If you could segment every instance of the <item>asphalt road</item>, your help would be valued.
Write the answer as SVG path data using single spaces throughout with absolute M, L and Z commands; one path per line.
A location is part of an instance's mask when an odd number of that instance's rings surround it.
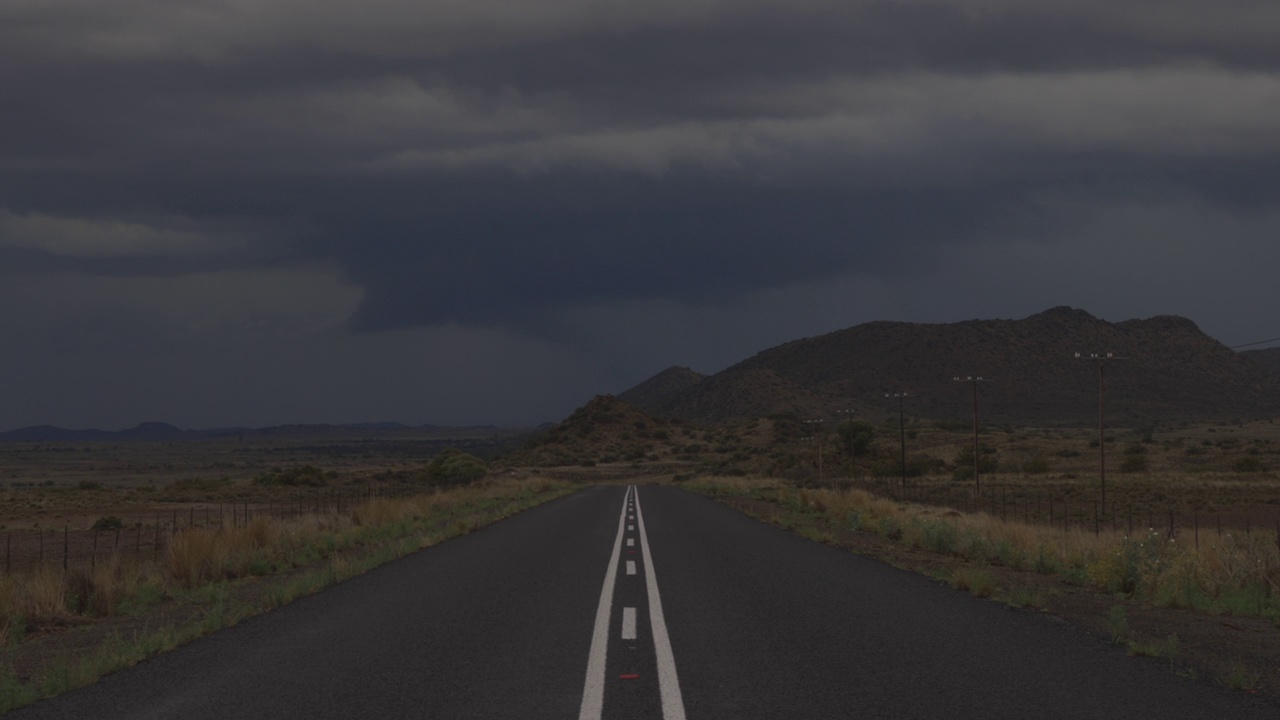
M 1160 718 L 1275 718 L 1276 709 L 1253 697 L 1172 676 L 1162 661 L 1127 658 L 1121 650 L 1035 612 L 1013 611 L 876 562 L 804 540 L 677 489 L 598 487 L 544 505 L 472 534 L 431 548 L 107 678 L 90 687 L 11 713 L 11 718 L 218 718 L 664 718 L 730 719 L 831 718 Z

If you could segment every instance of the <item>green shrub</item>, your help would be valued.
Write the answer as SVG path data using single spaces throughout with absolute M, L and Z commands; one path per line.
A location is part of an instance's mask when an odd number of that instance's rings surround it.
M 123 522 L 120 517 L 112 516 L 102 516 L 93 523 L 91 529 L 95 531 L 103 531 L 123 528 Z
M 488 466 L 484 461 L 470 454 L 452 448 L 444 451 L 433 460 L 427 471 L 428 480 L 433 484 L 448 485 L 456 485 L 469 483 L 482 478 L 488 474 Z M 595 460 L 588 460 L 581 463 L 585 466 L 595 464 Z
M 265 473 L 260 474 L 254 478 L 253 483 L 261 485 L 281 485 L 295 487 L 320 487 L 326 485 L 324 473 L 320 469 L 310 465 L 303 465 L 285 469 L 276 468 Z
M 1050 468 L 1050 463 L 1046 458 L 1037 456 L 1029 459 L 1024 462 L 1022 466 L 1022 471 L 1027 474 L 1043 474 L 1049 472 Z
M 862 456 L 868 453 L 869 449 L 877 434 L 876 427 L 870 422 L 863 420 L 851 420 L 840 424 L 837 428 L 837 432 L 841 440 L 845 452 L 854 456 Z
M 1145 455 L 1130 455 L 1125 458 L 1120 467 L 1121 472 L 1128 473 L 1145 472 L 1148 468 L 1148 463 Z
M 1253 456 L 1247 456 L 1238 459 L 1232 463 L 1232 469 L 1237 472 L 1257 472 L 1264 469 L 1264 464 L 1260 458 Z

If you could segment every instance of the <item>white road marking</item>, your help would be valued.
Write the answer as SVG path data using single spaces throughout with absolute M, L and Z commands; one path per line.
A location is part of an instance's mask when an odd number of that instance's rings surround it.
M 602 714 L 604 694 L 608 632 L 617 568 L 623 536 L 626 501 L 619 516 L 618 530 L 613 547 L 610 561 L 607 568 L 597 612 L 589 654 L 582 703 L 580 707 L 579 720 L 599 720 Z M 627 497 L 630 498 L 635 491 L 634 486 L 627 489 Z
M 624 607 L 623 610 L 622 622 L 621 639 L 626 640 L 636 640 L 636 609 L 633 607 Z
M 635 529 L 633 525 L 627 525 L 627 531 L 630 532 L 635 530 L 633 529 Z
M 650 619 L 656 654 L 660 696 L 664 720 L 685 720 L 685 712 L 672 650 L 666 626 L 641 508 L 637 490 L 634 496 L 638 521 L 643 561 L 645 569 Z
M 634 547 L 634 538 L 627 538 L 626 543 L 627 547 Z
M 629 577 L 636 574 L 636 566 L 635 561 L 630 561 L 626 561 L 626 573 Z

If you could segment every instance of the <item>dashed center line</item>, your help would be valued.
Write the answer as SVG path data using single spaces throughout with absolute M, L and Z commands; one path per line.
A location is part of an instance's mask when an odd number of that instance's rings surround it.
M 644 566 L 649 628 L 652 633 L 657 671 L 662 720 L 685 720 L 685 710 L 670 641 L 667 630 L 642 510 L 639 502 L 636 486 L 629 486 L 622 510 L 619 515 L 618 529 L 600 598 L 588 661 L 579 720 L 601 720 L 606 682 L 605 674 L 611 609 L 624 532 L 634 532 L 638 525 L 640 556 Z M 637 607 L 622 607 L 621 640 L 637 641 Z M 627 575 L 637 575 L 637 561 L 627 560 L 624 566 Z M 637 679 L 639 674 L 625 673 L 617 676 L 621 679 Z M 636 520 L 634 525 L 626 524 L 633 507 Z M 633 537 L 627 537 L 627 548 L 634 548 L 636 544 Z M 636 554 L 636 549 L 628 549 L 627 554 Z
M 605 666 L 608 640 L 608 632 L 617 568 L 623 536 L 626 502 L 624 508 L 619 514 L 618 528 L 609 564 L 607 569 L 597 610 L 588 661 L 582 703 L 580 709 L 580 720 L 600 720 L 603 708 Z M 635 491 L 633 487 L 628 489 L 627 496 L 628 500 Z
M 622 620 L 621 639 L 626 640 L 636 640 L 636 608 L 632 607 L 624 607 L 623 610 Z

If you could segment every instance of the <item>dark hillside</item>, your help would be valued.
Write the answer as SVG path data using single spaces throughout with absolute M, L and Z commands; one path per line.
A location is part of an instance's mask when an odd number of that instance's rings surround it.
M 972 391 L 968 384 L 954 382 L 953 376 L 982 376 L 990 381 L 980 384 L 980 414 L 985 421 L 1050 425 L 1088 423 L 1097 419 L 1098 366 L 1094 362 L 1074 358 L 1075 353 L 1110 352 L 1129 359 L 1110 363 L 1107 370 L 1107 415 L 1116 422 L 1132 424 L 1174 421 L 1263 417 L 1280 414 L 1280 373 L 1242 357 L 1200 331 L 1193 322 L 1173 315 L 1111 323 L 1074 308 L 1058 307 L 1021 320 L 977 320 L 947 324 L 873 322 L 821 336 L 794 341 L 764 351 L 679 392 L 661 405 L 661 414 L 704 422 L 720 422 L 786 411 L 815 415 L 849 409 L 870 416 L 882 416 L 895 406 L 883 396 L 888 392 L 910 391 L 909 413 L 918 416 L 962 421 L 972 415 Z
M 508 457 L 517 464 L 541 466 L 555 466 L 608 463 L 623 461 L 635 462 L 671 454 L 674 435 L 671 425 L 651 417 L 614 396 L 600 395 L 576 410 L 563 422 L 534 436 L 522 447 Z
M 705 376 L 686 367 L 673 366 L 620 394 L 617 398 L 646 412 L 659 412 L 664 404 L 681 392 L 705 379 Z

